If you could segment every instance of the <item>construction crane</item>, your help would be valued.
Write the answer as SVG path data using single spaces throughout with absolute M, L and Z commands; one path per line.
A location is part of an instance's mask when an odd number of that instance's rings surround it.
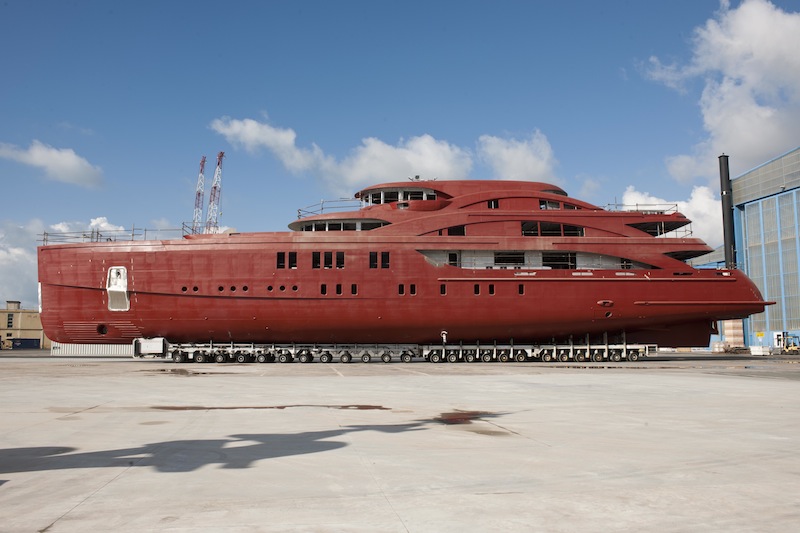
M 208 204 L 206 224 L 204 233 L 214 233 L 218 232 L 219 226 L 218 227 L 219 206 L 221 189 L 222 167 L 222 160 L 224 156 L 224 152 L 219 152 L 217 158 L 217 164 L 214 176 Z
M 203 211 L 204 189 L 204 168 L 206 160 L 206 156 L 202 156 L 200 163 L 200 167 L 196 190 L 196 194 L 193 219 L 192 228 L 192 234 L 196 234 L 201 232 L 203 224 Z

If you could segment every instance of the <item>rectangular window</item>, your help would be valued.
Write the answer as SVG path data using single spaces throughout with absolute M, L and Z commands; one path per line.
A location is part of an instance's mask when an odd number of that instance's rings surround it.
M 552 269 L 576 269 L 576 254 L 573 252 L 542 252 L 542 266 L 551 268 Z
M 440 284 L 440 295 L 446 295 L 447 291 L 446 288 L 446 284 Z
M 400 295 L 404 295 L 405 293 L 405 285 L 403 284 L 399 284 L 398 287 L 398 294 Z
M 342 295 L 343 291 L 342 286 L 342 284 L 336 284 L 336 294 L 338 295 Z
M 448 265 L 458 267 L 460 266 L 460 260 L 459 253 L 457 252 L 449 252 L 448 255 Z
M 358 293 L 358 289 L 357 284 L 351 284 L 351 294 L 353 295 L 357 295 Z
M 283 269 L 285 268 L 285 264 L 286 258 L 285 252 L 277 252 L 277 265 L 276 265 L 278 269 Z
M 524 295 L 525 293 L 525 289 L 524 284 L 519 284 L 518 287 L 518 291 L 519 295 Z
M 540 210 L 557 210 L 561 208 L 560 202 L 551 200 L 540 200 Z
M 386 269 L 390 268 L 390 253 L 388 252 L 381 252 L 381 268 L 385 268 Z
M 312 268 L 315 269 L 319 269 L 320 267 L 320 252 L 312 252 Z
M 499 200 L 497 199 L 487 200 L 487 205 L 488 209 L 498 209 L 499 207 Z
M 580 237 L 584 236 L 584 228 L 578 226 L 568 225 L 564 224 L 563 227 L 563 235 L 566 236 L 580 236 Z
M 521 223 L 522 233 L 523 236 L 539 236 L 539 223 L 534 221 L 526 221 Z
M 543 222 L 540 224 L 541 236 L 562 236 L 562 229 L 560 224 L 547 222 Z
M 488 288 L 490 296 L 495 294 L 495 288 L 494 284 L 489 284 Z
M 13 328 L 14 316 L 14 314 L 12 313 L 8 313 L 7 318 L 7 328 Z
M 336 252 L 336 268 L 339 269 L 343 269 L 345 264 L 345 256 L 344 252 L 340 251 L 341 252 Z
M 416 285 L 414 284 L 410 284 L 409 291 L 410 295 L 416 295 Z
M 369 268 L 373 269 L 377 269 L 378 267 L 378 256 L 377 252 L 370 252 L 369 255 Z
M 289 252 L 289 268 L 292 269 L 296 269 L 297 267 L 297 252 Z
M 622 258 L 620 260 L 621 265 L 620 266 L 621 269 L 631 269 L 632 267 L 632 262 L 630 259 Z
M 466 234 L 465 228 L 466 227 L 464 225 L 449 227 L 447 230 L 447 235 L 450 236 L 465 236 Z
M 322 295 L 326 295 L 327 293 L 327 285 L 325 284 L 321 284 L 320 289 L 321 296 Z
M 504 252 L 494 252 L 494 264 L 502 268 L 517 267 L 523 266 L 525 263 L 525 255 L 524 251 L 506 251 Z
M 331 269 L 333 266 L 333 256 L 332 252 L 324 252 L 324 268 L 327 269 Z
M 480 285 L 478 284 L 474 284 L 474 293 L 475 295 L 479 295 L 480 293 Z

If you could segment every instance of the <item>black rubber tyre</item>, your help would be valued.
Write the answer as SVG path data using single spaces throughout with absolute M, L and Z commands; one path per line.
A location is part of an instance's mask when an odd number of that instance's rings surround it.
M 236 355 L 235 359 L 237 363 L 242 364 L 248 362 L 248 356 L 245 354 L 241 354 L 241 353 Z
M 196 353 L 194 356 L 194 361 L 197 363 L 203 363 L 207 362 L 207 355 L 203 353 Z
M 341 363 L 350 363 L 352 359 L 352 355 L 348 353 L 344 353 L 339 358 Z
M 471 353 L 467 353 L 464 357 L 464 358 L 467 363 L 471 363 L 475 362 L 476 358 L 475 354 Z
M 265 354 L 259 354 L 258 356 L 257 354 L 256 361 L 259 363 L 266 363 L 268 359 L 267 355 Z
M 490 353 L 484 353 L 482 357 L 482 361 L 488 363 L 493 361 L 492 354 Z
M 430 362 L 435 363 L 439 363 L 442 361 L 442 357 L 440 353 L 436 352 L 430 354 L 429 358 Z
M 174 363 L 179 363 L 177 364 L 184 363 L 186 360 L 186 355 L 182 352 L 174 352 L 172 356 L 172 359 Z
M 217 363 L 223 363 L 227 362 L 227 356 L 224 354 L 216 354 L 213 360 Z
M 392 359 L 392 357 L 390 354 L 386 353 L 381 355 L 381 359 L 383 363 L 391 363 Z
M 326 352 L 320 355 L 320 362 L 325 363 L 330 363 L 332 360 L 332 356 L 330 353 Z
M 278 356 L 278 362 L 281 363 L 286 363 L 290 362 L 291 358 L 289 354 L 288 354 L 283 353 Z
M 411 363 L 413 359 L 413 357 L 411 354 L 407 353 L 403 353 L 401 356 L 401 361 L 404 363 Z
M 638 361 L 639 357 L 639 353 L 635 351 L 632 351 L 628 353 L 627 357 L 628 361 L 634 362 Z
M 447 360 L 450 363 L 455 363 L 459 361 L 458 355 L 454 353 L 448 355 Z

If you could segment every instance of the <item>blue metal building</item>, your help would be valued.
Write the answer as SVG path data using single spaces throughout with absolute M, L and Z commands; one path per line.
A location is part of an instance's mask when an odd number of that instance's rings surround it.
M 800 336 L 800 218 L 800 147 L 793 150 L 751 170 L 732 180 L 737 259 L 738 264 L 758 286 L 766 300 L 777 301 L 775 305 L 767 307 L 765 312 L 750 317 L 744 324 L 744 333 L 748 345 L 777 345 L 776 336 L 785 332 Z

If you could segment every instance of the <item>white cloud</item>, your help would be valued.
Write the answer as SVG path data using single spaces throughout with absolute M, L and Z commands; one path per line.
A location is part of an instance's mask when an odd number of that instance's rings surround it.
M 695 31 L 691 59 L 686 65 L 673 64 L 665 65 L 656 57 L 650 58 L 649 77 L 682 91 L 689 80 L 703 79 L 704 87 L 699 101 L 706 136 L 687 153 L 669 157 L 666 162 L 671 175 L 683 182 L 703 177 L 713 184 L 718 178 L 717 157 L 723 153 L 730 154 L 734 174 L 746 171 L 797 146 L 800 138 L 800 53 L 800 13 L 787 13 L 766 0 L 744 0 L 736 9 L 730 9 L 729 2 L 723 0 L 718 13 Z
M 8 221 L 0 223 L 0 301 L 14 300 L 22 302 L 23 307 L 27 309 L 35 309 L 38 305 L 37 283 L 38 279 L 36 251 L 37 240 L 45 227 L 41 220 L 35 219 L 23 225 L 16 224 Z
M 546 136 L 540 131 L 536 130 L 529 139 L 520 140 L 499 138 L 494 136 L 482 135 L 478 140 L 478 149 L 480 157 L 492 167 L 496 178 L 502 179 L 538 181 L 560 184 L 561 180 L 556 177 L 554 170 L 557 163 L 552 149 Z
M 34 140 L 28 148 L 24 149 L 11 144 L 0 143 L 0 158 L 8 159 L 44 170 L 47 177 L 53 180 L 88 187 L 98 186 L 102 181 L 102 171 L 100 167 L 91 165 L 87 160 L 77 155 L 74 150 L 65 148 L 59 149 Z
M 263 148 L 273 153 L 290 172 L 297 174 L 307 172 L 318 176 L 341 193 L 351 193 L 353 188 L 384 181 L 397 181 L 417 175 L 430 179 L 468 179 L 473 167 L 473 154 L 470 149 L 457 146 L 427 134 L 404 139 L 393 145 L 376 138 L 366 138 L 344 158 L 340 160 L 326 154 L 315 143 L 309 148 L 297 147 L 296 134 L 292 129 L 284 129 L 251 119 L 235 119 L 224 117 L 211 122 L 210 127 L 235 146 L 240 146 L 251 152 Z M 559 182 L 554 171 L 557 162 L 546 136 L 537 130 L 528 139 L 518 140 L 485 135 L 478 139 L 478 153 L 482 161 L 489 165 L 496 178 Z
M 693 237 L 701 238 L 712 247 L 720 246 L 723 240 L 722 233 L 722 210 L 720 201 L 715 197 L 712 189 L 705 186 L 697 186 L 693 188 L 690 198 L 684 201 L 680 200 L 667 200 L 653 196 L 646 192 L 639 191 L 632 185 L 627 187 L 623 195 L 622 204 L 626 206 L 660 206 L 677 205 L 677 210 L 687 216 L 692 222 L 691 228 Z

